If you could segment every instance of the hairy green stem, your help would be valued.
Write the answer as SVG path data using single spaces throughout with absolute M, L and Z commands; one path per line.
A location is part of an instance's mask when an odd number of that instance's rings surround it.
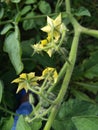
M 59 7 L 60 7 L 61 3 L 62 5 L 63 0 L 59 0 L 56 2 L 55 11 L 56 12 L 57 12 Z
M 67 13 L 71 13 L 70 0 L 65 0 L 66 11 Z
M 71 77 L 74 67 L 76 59 L 77 50 L 79 41 L 80 34 L 83 33 L 90 35 L 94 37 L 97 37 L 98 39 L 98 31 L 96 30 L 88 29 L 81 26 L 72 15 L 70 9 L 70 1 L 68 0 L 66 0 L 66 11 L 68 15 L 68 17 L 70 21 L 74 28 L 74 36 L 71 49 L 69 57 L 68 61 L 69 60 L 71 64 L 66 63 L 65 65 L 66 69 L 66 73 L 63 81 L 62 86 L 59 93 L 57 98 L 56 99 L 54 103 L 55 104 L 51 111 L 50 115 L 46 124 L 44 128 L 44 130 L 50 130 L 52 124 L 55 118 L 58 111 L 58 109 L 63 99 L 65 94 L 66 94 L 67 90 Z M 64 72 L 60 73 L 63 74 L 63 73 Z
M 49 117 L 44 129 L 45 130 L 50 130 L 52 124 L 58 111 L 58 109 L 64 97 L 64 96 L 66 93 L 70 80 L 73 70 L 75 64 L 77 51 L 78 45 L 80 34 L 80 32 L 76 30 L 75 29 L 75 34 L 73 40 L 71 49 L 69 57 L 69 61 L 72 63 L 70 64 L 67 63 L 67 68 L 65 76 L 63 81 L 62 86 L 59 93 L 57 99 L 56 97 L 55 104 L 57 105 L 54 105 L 54 106 Z
M 50 115 L 46 124 L 44 128 L 44 130 L 50 130 L 52 124 L 55 118 L 58 111 L 58 109 L 63 99 L 65 94 L 66 94 L 67 90 L 71 77 L 74 67 L 76 59 L 77 50 L 79 41 L 79 39 L 81 32 L 81 28 L 79 27 L 81 27 L 75 19 L 71 14 L 70 9 L 70 1 L 68 0 L 65 1 L 66 3 L 65 2 L 66 6 L 66 11 L 68 14 L 69 19 L 71 22 L 74 28 L 74 36 L 72 44 L 71 49 L 69 56 L 69 59 L 68 59 L 71 64 L 68 64 L 68 62 L 64 65 L 66 65 L 66 72 L 61 88 L 59 93 L 56 99 L 54 104 L 55 104 L 52 109 Z
M 52 124 L 58 111 L 59 106 L 58 105 L 54 105 L 51 111 L 51 113 L 46 124 L 44 128 L 44 130 L 50 130 Z
M 19 116 L 19 114 L 17 114 L 9 110 L 5 109 L 5 108 L 0 106 L 0 110 L 1 110 L 7 113 L 15 116 Z
M 66 63 L 67 63 L 66 61 L 59 73 L 57 81 L 53 86 L 49 88 L 48 92 L 51 92 L 59 82 L 64 75 L 66 71 Z M 65 36 L 65 31 L 64 31 L 60 42 L 58 46 L 57 45 L 58 49 L 62 44 Z
M 44 18 L 48 16 L 46 15 L 36 15 L 38 16 L 28 17 L 23 17 L 19 20 L 22 21 L 32 19 Z M 9 20 L 3 21 L 0 21 L 0 25 L 3 25 L 8 23 L 12 23 L 13 21 L 13 19 Z M 47 15 L 49 16 L 54 16 L 58 14 L 59 13 L 53 13 L 51 14 Z M 63 13 L 65 12 L 60 12 Z
M 59 73 L 57 80 L 57 81 L 53 86 L 49 88 L 48 92 L 50 92 L 56 87 L 54 86 L 58 86 L 57 85 L 60 81 L 64 75 L 66 71 L 67 66 L 67 62 L 65 62 Z
M 17 13 L 19 13 L 20 12 L 19 7 L 17 2 L 16 5 Z
M 67 64 L 67 68 L 65 76 L 63 81 L 61 90 L 60 91 L 56 100 L 57 103 L 61 103 L 62 100 L 67 90 L 70 79 L 72 74 L 76 59 L 76 57 L 78 45 L 80 34 L 80 32 L 76 31 L 75 30 L 75 35 L 73 41 L 70 54 L 69 59 L 69 60 L 71 63 L 72 64 Z
M 1 21 L 0 20 L 0 25 L 4 25 L 10 23 L 12 23 L 14 21 L 10 19 L 11 20 Z
M 66 31 L 65 29 L 62 33 L 61 39 L 57 47 L 58 48 L 60 48 L 63 43 L 64 39 L 66 35 Z
M 88 35 L 98 38 L 98 30 L 91 29 L 83 27 L 81 27 L 81 32 Z

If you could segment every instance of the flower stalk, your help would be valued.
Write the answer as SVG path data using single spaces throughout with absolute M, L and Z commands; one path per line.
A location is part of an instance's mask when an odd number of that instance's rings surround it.
M 65 76 L 63 81 L 62 86 L 59 93 L 57 98 L 56 99 L 54 104 L 57 104 L 53 106 L 51 113 L 45 126 L 44 130 L 50 130 L 52 124 L 58 111 L 60 105 L 63 99 L 65 94 L 66 94 L 67 90 L 70 80 L 72 74 L 76 59 L 76 55 L 79 41 L 80 33 L 81 32 L 75 31 L 75 35 L 73 39 L 72 47 L 70 52 L 69 61 L 72 63 L 70 64 L 67 63 L 67 68 Z

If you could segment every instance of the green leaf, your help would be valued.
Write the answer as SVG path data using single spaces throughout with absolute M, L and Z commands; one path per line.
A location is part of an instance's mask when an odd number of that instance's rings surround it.
M 92 55 L 87 59 L 86 58 L 81 66 L 83 69 L 84 71 L 85 69 L 84 73 L 84 76 L 87 78 L 92 79 L 96 77 L 98 77 L 98 51 L 96 51 L 90 54 Z
M 89 68 L 88 69 L 85 73 L 85 77 L 87 77 L 91 79 L 95 77 L 98 77 L 98 64 L 95 65 Z
M 12 115 L 11 117 L 4 119 L 3 124 L 2 130 L 11 130 L 12 126 L 14 122 Z
M 40 129 L 42 125 L 42 121 L 40 120 L 36 120 L 38 121 L 33 121 L 30 125 L 32 130 L 40 130 Z
M 75 116 L 90 115 L 97 115 L 98 113 L 98 107 L 97 103 L 96 105 L 89 102 L 87 102 L 75 99 L 72 99 L 68 100 L 69 101 L 63 103 L 60 108 L 58 115 L 59 120 L 60 119 L 63 119 L 70 118 L 70 119 Z
M 81 116 L 87 116 L 94 115 L 92 116 L 98 115 L 98 105 L 96 104 L 92 104 L 92 103 L 79 100 L 75 99 L 72 99 L 68 100 L 69 101 L 63 103 L 61 106 L 57 115 L 54 122 L 53 123 L 52 127 L 56 130 L 73 130 L 77 130 L 73 122 L 72 121 L 72 117 Z M 60 129 L 57 128 L 57 126 L 60 128 Z M 59 124 L 60 126 L 57 125 Z
M 0 81 L 0 103 L 2 99 L 3 89 L 3 84 L 1 80 Z
M 4 8 L 0 7 L 0 20 L 3 16 L 4 14 Z
M 15 24 L 18 24 L 21 19 L 21 13 L 19 13 L 21 12 L 17 13 L 14 19 Z
M 23 64 L 21 58 L 21 51 L 20 42 L 18 38 L 17 39 L 18 36 L 16 35 L 20 35 L 15 32 L 11 32 L 6 38 L 4 44 L 4 51 L 8 53 L 10 59 L 15 69 L 17 74 L 19 74 L 23 69 Z
M 84 100 L 85 101 L 94 103 L 94 99 L 93 101 L 89 96 L 82 92 L 74 89 L 73 88 L 72 92 L 77 99 Z
M 45 52 L 44 55 L 40 55 L 38 54 L 33 55 L 33 58 L 35 62 L 37 62 L 44 67 L 48 66 L 52 67 L 56 66 L 56 65 L 53 59 L 49 57 Z
M 64 121 L 54 120 L 53 125 L 54 126 L 52 126 L 54 130 L 65 130 L 64 122 L 66 121 Z
M 80 7 L 75 14 L 77 16 L 91 16 L 91 15 L 89 11 L 89 10 L 84 7 Z
M 32 44 L 33 42 L 34 44 L 34 39 L 30 39 L 28 40 L 22 41 L 21 45 L 22 51 L 23 58 L 24 57 L 31 57 L 33 51 L 31 46 Z M 32 59 L 33 61 L 33 58 Z
M 18 3 L 22 0 L 12 0 L 10 1 L 14 3 Z
M 39 6 L 39 10 L 44 14 L 48 14 L 51 13 L 51 8 L 49 4 L 50 3 L 48 3 L 45 1 L 40 1 L 38 5 Z
M 73 124 L 72 121 L 68 120 L 70 119 L 66 119 L 64 120 L 54 120 L 53 125 L 52 126 L 54 130 L 76 130 L 76 129 Z
M 98 90 L 98 85 L 94 85 L 96 84 L 92 83 L 93 84 L 89 83 L 77 82 L 75 83 L 80 86 L 81 86 L 86 89 L 94 93 L 95 94 L 97 94 Z
M 77 129 L 78 130 L 98 130 L 98 117 L 96 116 L 94 117 L 73 117 L 72 120 L 75 125 Z
M 30 126 L 26 123 L 28 122 L 25 122 L 25 121 L 22 115 L 21 115 L 18 120 L 17 122 L 16 129 L 17 130 L 31 130 Z
M 1 36 L 2 35 L 6 34 L 9 30 L 13 28 L 14 27 L 10 24 L 6 24 L 1 32 Z
M 26 6 L 22 9 L 20 13 L 22 14 L 20 15 L 23 15 L 30 11 L 32 9 L 30 5 Z
M 24 30 L 28 30 L 34 28 L 35 26 L 35 21 L 32 19 L 27 19 L 29 20 L 24 20 L 23 22 L 23 26 Z M 35 13 L 33 12 L 31 12 L 27 14 L 26 17 L 27 18 L 29 18 L 35 16 Z
M 26 0 L 25 4 L 32 4 L 37 2 L 37 0 Z

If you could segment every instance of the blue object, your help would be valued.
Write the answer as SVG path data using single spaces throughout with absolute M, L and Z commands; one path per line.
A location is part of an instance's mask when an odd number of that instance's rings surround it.
M 17 100 L 19 100 L 24 96 L 26 95 L 26 91 L 23 89 L 17 94 L 16 95 Z
M 28 102 L 30 101 L 25 101 L 27 102 L 23 102 L 16 111 L 16 114 L 23 115 L 27 115 L 31 113 L 32 111 L 32 107 L 30 103 Z M 16 130 L 17 121 L 19 117 L 20 116 L 15 116 L 14 118 L 14 122 L 13 126 L 11 130 Z M 20 100 L 26 93 L 25 90 L 23 90 L 18 94 L 20 95 L 17 95 Z

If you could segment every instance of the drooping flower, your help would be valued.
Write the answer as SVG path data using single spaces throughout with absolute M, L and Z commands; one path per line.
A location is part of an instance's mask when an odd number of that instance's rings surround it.
M 48 68 L 44 69 L 42 73 L 42 77 L 47 78 L 45 77 L 49 76 L 48 79 L 50 81 L 54 81 L 52 82 L 56 83 L 58 76 L 58 74 L 55 68 L 50 67 L 46 67 Z
M 49 33 L 47 34 L 54 38 L 56 39 L 54 40 L 59 40 L 61 33 L 62 25 L 61 14 L 59 14 L 56 18 L 55 20 L 54 20 L 47 16 L 47 25 L 45 27 L 41 28 L 41 30 L 47 33 Z M 67 28 L 65 26 L 62 27 Z
M 35 76 L 35 73 L 33 72 L 29 72 L 31 73 L 26 74 L 28 73 L 24 73 L 20 74 L 19 78 L 14 79 L 12 82 L 13 83 L 18 83 L 18 87 L 16 92 L 17 94 L 20 90 L 25 89 L 27 93 L 29 89 L 29 87 L 36 86 L 38 85 L 37 81 L 42 79 L 40 78 L 42 77 Z
M 47 25 L 44 27 L 40 29 L 48 34 L 47 35 L 46 39 L 42 40 L 38 43 L 32 46 L 34 50 L 34 52 L 40 53 L 40 52 L 44 51 L 51 57 L 53 53 L 59 50 L 59 48 L 61 46 L 60 39 L 67 30 L 65 26 L 62 22 L 61 18 L 61 14 L 59 14 L 54 20 L 47 16 Z M 59 47 L 59 42 L 60 44 L 60 45 Z M 63 41 L 62 39 L 61 41 Z
M 52 52 L 54 48 L 53 46 L 55 46 L 50 42 L 52 42 L 50 37 L 49 35 L 46 39 L 42 40 L 38 43 L 33 45 L 32 46 L 34 50 L 34 52 L 41 53 L 39 52 L 44 51 L 51 57 L 51 56 L 53 52 Z
M 38 43 L 36 44 L 35 44 L 31 46 L 34 50 L 34 53 L 39 53 L 44 50 L 44 46 L 42 44 Z

